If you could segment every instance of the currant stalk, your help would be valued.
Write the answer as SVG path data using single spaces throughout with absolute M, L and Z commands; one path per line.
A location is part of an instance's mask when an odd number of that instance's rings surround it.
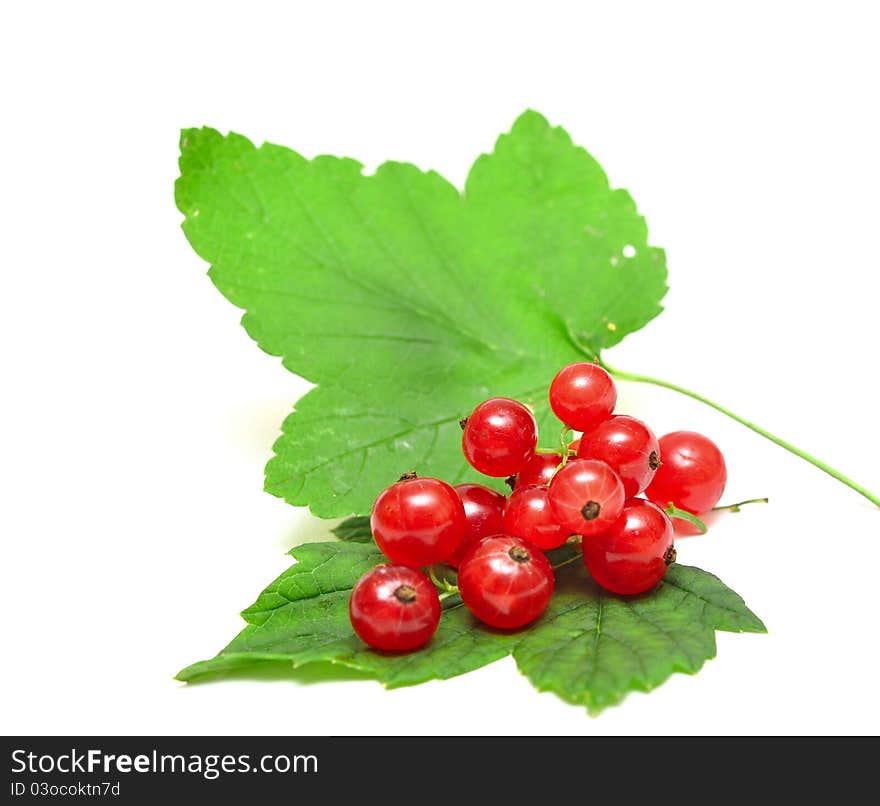
M 736 513 L 740 511 L 742 506 L 758 503 L 769 503 L 769 497 L 764 497 L 762 498 L 754 498 L 726 505 L 720 505 L 713 507 L 711 511 L 729 511 L 733 513 Z
M 691 390 L 676 384 L 649 376 L 617 369 L 597 358 L 597 362 L 612 376 L 621 380 L 649 384 L 674 391 L 696 400 L 710 407 L 736 421 L 786 450 L 811 464 L 850 488 L 880 508 L 880 497 L 829 465 L 754 423 L 740 416 L 723 406 Z

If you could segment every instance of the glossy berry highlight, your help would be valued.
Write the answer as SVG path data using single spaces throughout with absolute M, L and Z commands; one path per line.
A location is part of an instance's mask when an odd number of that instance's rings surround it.
M 463 504 L 466 520 L 466 527 L 463 540 L 452 556 L 445 561 L 457 568 L 467 550 L 482 538 L 501 534 L 503 530 L 503 520 L 504 510 L 508 499 L 502 494 L 483 485 L 472 483 L 463 483 L 454 487 Z
M 578 457 L 599 460 L 609 465 L 618 475 L 623 483 L 625 492 L 628 497 L 634 496 L 644 491 L 661 465 L 661 450 L 656 436 L 644 422 L 628 415 L 613 415 L 581 437 L 578 449 Z
M 673 528 L 670 519 L 655 505 L 643 499 L 631 498 L 626 501 L 619 517 L 607 531 L 583 541 L 584 561 L 590 574 L 599 585 L 617 594 L 628 595 L 642 593 L 652 589 L 663 577 L 669 564 L 675 560 L 673 545 Z
M 530 410 L 520 402 L 507 398 L 492 398 L 479 404 L 468 418 L 463 421 L 462 449 L 467 460 L 477 471 L 489 476 L 502 478 L 516 474 L 524 467 L 534 453 L 538 437 L 536 420 Z
M 546 608 L 551 598 L 555 583 L 552 567 L 539 548 L 517 537 L 502 536 L 484 539 L 469 550 L 462 562 L 458 576 L 458 586 L 462 601 L 475 617 L 492 627 L 503 629 L 512 629 L 523 626 L 535 620 Z
M 648 498 L 664 508 L 671 502 L 676 506 L 695 515 L 706 513 L 718 503 L 725 489 L 727 478 L 726 464 L 718 446 L 704 435 L 690 431 L 676 431 L 661 437 L 659 441 L 662 463 L 645 492 Z
M 467 524 L 464 506 L 458 494 L 450 485 L 436 478 L 405 477 L 381 493 L 374 503 L 370 521 L 372 532 L 378 547 L 393 563 L 414 567 L 419 567 L 442 561 L 452 556 L 459 547 L 465 535 Z
M 576 459 L 569 462 L 556 473 L 549 487 L 549 501 L 552 513 L 560 525 L 571 534 L 578 534 L 586 537 L 600 533 L 610 527 L 620 514 L 625 500 L 624 487 L 619 477 L 606 463 L 596 460 Z
M 609 373 L 597 364 L 586 362 L 580 362 L 565 367 L 557 373 L 550 385 L 549 400 L 552 410 L 561 421 L 570 428 L 577 431 L 588 431 L 612 415 L 617 400 L 617 393 L 615 384 Z
M 349 601 L 349 613 L 352 626 L 359 637 L 373 648 L 386 651 L 403 651 L 415 649 L 427 643 L 437 630 L 441 613 L 439 596 L 435 587 L 422 572 L 405 566 L 381 565 L 366 573 L 355 585 Z
M 549 491 L 546 485 L 518 486 L 509 497 L 504 513 L 503 522 L 503 534 L 521 538 L 528 541 L 543 550 L 549 550 L 561 546 L 570 537 L 570 532 L 559 523 L 551 511 L 548 499 Z

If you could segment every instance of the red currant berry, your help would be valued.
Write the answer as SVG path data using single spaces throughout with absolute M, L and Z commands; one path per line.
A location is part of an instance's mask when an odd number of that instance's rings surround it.
M 428 642 L 438 627 L 441 611 L 439 596 L 435 587 L 422 572 L 405 566 L 381 565 L 366 573 L 355 585 L 349 601 L 349 612 L 351 623 L 356 633 L 364 642 L 377 649 L 389 651 L 413 650 Z
M 609 530 L 583 541 L 584 560 L 591 575 L 598 584 L 615 593 L 627 595 L 641 593 L 651 589 L 662 579 L 668 566 L 675 558 L 673 543 L 673 528 L 669 518 L 657 506 L 643 499 L 630 498 L 626 502 L 620 515 Z
M 657 438 L 644 422 L 626 415 L 615 415 L 601 423 L 581 438 L 578 453 L 578 457 L 603 461 L 617 473 L 623 483 L 626 495 L 635 496 L 646 488 L 660 465 L 660 450 Z
M 562 455 L 558 453 L 549 453 L 535 452 L 515 478 L 515 487 L 537 485 L 547 485 L 558 467 L 562 461 Z
M 517 401 L 506 398 L 492 398 L 479 404 L 463 423 L 463 434 L 462 445 L 464 454 L 469 463 L 479 472 L 492 477 L 504 477 L 518 473 L 533 455 L 538 438 L 536 421 L 529 409 Z
M 464 507 L 456 491 L 449 484 L 434 478 L 404 478 L 381 493 L 374 503 L 370 522 L 374 538 L 379 548 L 392 562 L 413 567 L 419 567 L 442 561 L 453 555 L 464 538 L 467 525 Z
M 518 485 L 509 498 L 504 512 L 503 531 L 505 535 L 521 537 L 543 550 L 549 550 L 560 546 L 569 538 L 570 532 L 560 525 L 551 512 L 548 500 L 549 489 L 544 485 L 520 486 Z
M 552 410 L 563 423 L 577 431 L 587 431 L 612 415 L 617 399 L 616 387 L 610 375 L 599 365 L 587 362 L 582 362 L 569 365 L 560 370 L 551 383 L 549 391 L 549 399 Z
M 463 503 L 467 525 L 463 540 L 452 556 L 445 561 L 457 568 L 466 551 L 475 543 L 484 537 L 502 534 L 503 528 L 503 512 L 508 499 L 503 495 L 483 485 L 472 483 L 463 483 L 454 487 Z
M 579 534 L 585 537 L 597 534 L 609 528 L 619 515 L 623 507 L 625 496 L 623 484 L 617 475 L 606 463 L 595 460 L 576 459 L 569 462 L 557 472 L 549 486 L 549 501 L 552 512 L 558 523 L 571 534 Z
M 699 515 L 712 509 L 721 498 L 726 484 L 727 474 L 724 458 L 718 447 L 706 437 L 698 433 L 689 431 L 678 431 L 662 436 L 659 441 L 662 463 L 646 491 L 646 496 L 664 509 L 670 503 L 695 515 Z
M 476 617 L 490 626 L 503 629 L 511 629 L 522 626 L 536 619 L 546 608 L 551 598 L 555 582 L 553 571 L 548 560 L 538 548 L 517 537 L 501 536 L 484 539 L 470 549 L 463 560 L 458 575 L 458 587 L 463 602 Z

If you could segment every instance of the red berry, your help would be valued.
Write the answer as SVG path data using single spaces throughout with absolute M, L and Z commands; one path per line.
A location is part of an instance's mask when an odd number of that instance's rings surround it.
M 549 391 L 549 399 L 552 410 L 564 424 L 577 431 L 588 431 L 612 415 L 617 399 L 617 394 L 614 382 L 610 375 L 599 365 L 587 362 L 582 362 L 569 365 L 560 370 L 551 383 Z
M 669 518 L 655 505 L 642 499 L 630 498 L 626 502 L 619 517 L 609 530 L 583 541 L 584 560 L 591 575 L 598 584 L 615 593 L 627 595 L 641 593 L 654 587 L 663 577 L 668 566 L 675 558 L 673 546 L 673 528 Z
M 464 537 L 467 525 L 464 507 L 457 493 L 451 486 L 440 480 L 427 478 L 405 478 L 384 490 L 375 501 L 371 516 L 371 528 L 378 547 L 392 562 L 413 567 L 419 567 L 442 561 L 453 555 Z
M 508 499 L 503 495 L 483 485 L 472 483 L 463 483 L 454 487 L 463 504 L 467 523 L 464 538 L 452 556 L 445 561 L 457 568 L 469 547 L 484 537 L 502 534 L 503 528 L 503 512 Z
M 349 603 L 349 613 L 352 626 L 362 640 L 376 649 L 391 651 L 412 650 L 428 642 L 438 627 L 441 611 L 439 596 L 435 587 L 422 572 L 408 567 L 395 565 L 381 565 L 362 576 L 353 589 Z
M 662 436 L 659 441 L 662 463 L 644 494 L 663 509 L 671 502 L 681 509 L 699 515 L 712 509 L 721 498 L 726 484 L 727 476 L 726 466 L 720 449 L 708 438 L 698 433 L 689 431 L 678 431 Z
M 562 461 L 562 455 L 558 453 L 547 453 L 535 452 L 515 477 L 515 486 L 547 485 L 558 467 Z
M 578 453 L 579 458 L 602 460 L 617 473 L 624 485 L 626 496 L 635 496 L 646 488 L 660 465 L 660 450 L 657 438 L 646 424 L 635 418 L 625 415 L 614 415 L 581 437 Z
M 504 514 L 503 531 L 505 535 L 518 537 L 527 540 L 543 550 L 547 550 L 559 547 L 568 539 L 570 532 L 559 524 L 551 512 L 548 500 L 549 489 L 544 485 L 520 486 L 518 485 L 509 498 Z
M 492 398 L 479 404 L 464 422 L 462 444 L 464 454 L 469 463 L 478 471 L 488 476 L 503 477 L 518 473 L 533 455 L 538 439 L 536 419 L 525 405 L 508 398 Z
M 555 581 L 550 563 L 538 548 L 517 537 L 502 536 L 483 540 L 471 548 L 463 560 L 458 575 L 458 587 L 463 602 L 476 617 L 490 626 L 503 629 L 511 629 L 522 626 L 536 619 L 547 607 L 553 592 Z
M 568 444 L 568 450 L 576 453 L 579 449 L 581 442 L 581 438 L 579 437 Z
M 597 534 L 609 528 L 621 512 L 625 498 L 624 487 L 616 473 L 606 463 L 595 460 L 576 459 L 569 462 L 557 472 L 549 486 L 549 500 L 552 513 L 562 527 L 572 534 L 579 534 L 585 537 Z

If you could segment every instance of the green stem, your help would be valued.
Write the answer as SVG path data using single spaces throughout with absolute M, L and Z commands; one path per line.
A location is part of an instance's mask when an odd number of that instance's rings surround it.
M 551 566 L 554 571 L 560 568 L 577 561 L 577 560 L 582 559 L 582 554 L 579 552 L 567 558 L 556 563 Z
M 441 580 L 437 576 L 433 565 L 428 568 L 428 575 L 433 584 L 439 589 L 444 589 L 445 587 Z
M 678 518 L 687 521 L 697 528 L 701 534 L 705 534 L 708 528 L 702 520 L 691 513 L 677 507 L 671 501 L 663 511 L 671 518 Z
M 569 457 L 569 451 L 568 446 L 572 432 L 572 430 L 568 426 L 564 426 L 561 432 L 560 439 L 562 460 L 560 466 L 561 469 L 568 461 Z
M 808 462 L 849 487 L 870 501 L 876 506 L 880 507 L 880 496 L 876 495 L 832 467 L 786 441 L 713 401 L 681 386 L 648 376 L 615 369 L 600 360 L 599 364 L 617 379 L 650 384 L 674 391 L 692 398 L 718 411 L 743 425 L 793 454 Z
M 710 511 L 723 511 L 728 510 L 733 513 L 739 512 L 741 507 L 747 505 L 757 503 L 769 503 L 769 498 L 763 497 L 765 498 L 758 498 L 750 499 L 727 505 L 716 506 Z
M 446 578 L 437 577 L 436 565 L 428 566 L 428 575 L 433 584 L 442 591 L 449 592 L 455 595 L 458 591 L 457 586 Z M 441 599 L 444 597 L 441 593 Z

